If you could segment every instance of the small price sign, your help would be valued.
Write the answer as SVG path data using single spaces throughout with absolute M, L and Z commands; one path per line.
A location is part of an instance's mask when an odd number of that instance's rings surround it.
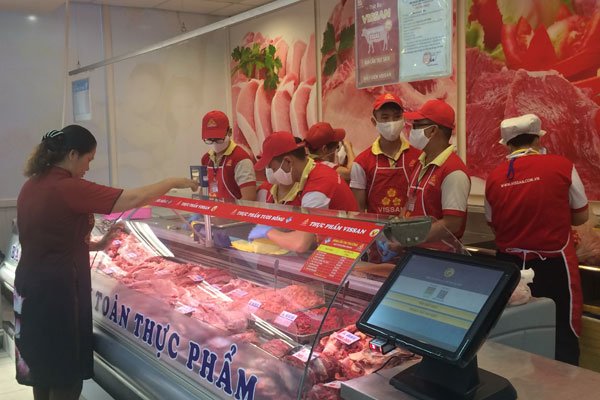
M 240 298 L 247 296 L 248 292 L 245 291 L 241 289 L 237 288 L 228 293 L 228 295 L 233 297 Z
M 282 311 L 280 315 L 276 318 L 274 322 L 279 325 L 283 326 L 287 328 L 288 327 L 294 322 L 297 317 L 297 315 L 286 311 Z
M 176 307 L 175 310 L 176 311 L 183 314 L 190 314 L 196 310 L 193 307 L 185 305 L 180 305 Z
M 310 352 L 310 348 L 304 347 L 303 348 L 293 354 L 292 355 L 298 359 L 303 362 L 305 362 L 308 360 L 308 356 Z M 311 360 L 317 358 L 318 354 L 314 352 L 313 353 L 311 357 Z
M 248 303 L 248 306 L 255 309 L 259 309 L 262 305 L 263 304 L 259 301 L 254 299 L 250 299 Z
M 200 282 L 204 281 L 204 277 L 201 275 L 196 274 L 192 274 L 187 276 L 194 282 Z
M 355 335 L 345 330 L 337 333 L 336 338 L 339 341 L 347 345 L 350 345 L 360 340 L 360 337 Z

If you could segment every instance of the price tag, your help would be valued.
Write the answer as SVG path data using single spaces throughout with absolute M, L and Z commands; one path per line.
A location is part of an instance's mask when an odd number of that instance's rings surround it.
M 176 307 L 175 310 L 176 311 L 183 314 L 189 314 L 195 311 L 195 308 L 185 305 L 180 305 Z
M 360 340 L 360 337 L 355 335 L 345 330 L 336 334 L 336 339 L 343 343 L 347 345 L 350 345 Z
M 275 320 L 274 322 L 279 325 L 286 327 L 288 327 L 294 322 L 297 317 L 297 315 L 286 311 L 283 311 Z
M 230 296 L 236 297 L 237 298 L 241 298 L 247 296 L 248 292 L 245 291 L 241 289 L 237 288 L 228 293 L 226 293 Z
M 252 299 L 248 302 L 248 306 L 253 308 L 255 309 L 259 309 L 262 305 L 263 304 L 259 301 L 254 299 Z
M 200 275 L 196 275 L 192 274 L 187 276 L 194 282 L 200 282 L 204 281 L 204 277 Z
M 307 362 L 309 353 L 310 353 L 310 349 L 306 347 L 303 347 L 302 349 L 298 351 L 293 354 L 292 355 L 298 359 L 303 362 Z M 318 354 L 314 352 L 313 353 L 311 357 L 311 360 L 317 358 Z

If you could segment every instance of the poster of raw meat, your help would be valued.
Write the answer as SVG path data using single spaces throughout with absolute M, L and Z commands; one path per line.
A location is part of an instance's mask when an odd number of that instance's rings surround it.
M 600 200 L 600 77 L 598 73 L 600 66 L 600 2 L 592 0 L 473 0 L 468 10 L 466 41 L 467 92 L 466 107 L 467 165 L 479 192 L 483 194 L 483 184 L 489 172 L 506 158 L 507 149 L 497 143 L 500 136 L 499 126 L 502 119 L 528 113 L 538 114 L 542 121 L 542 128 L 548 132 L 541 142 L 551 153 L 563 155 L 573 161 L 584 183 L 589 200 Z
M 356 47 L 357 75 L 357 86 L 361 88 L 395 83 L 399 82 L 399 54 L 398 9 L 396 0 L 357 0 L 356 5 L 356 37 L 359 43 Z M 324 53 L 335 49 L 335 35 L 333 25 L 329 24 L 324 35 L 322 49 Z M 339 50 L 342 51 L 352 45 L 353 41 L 354 30 L 347 28 L 340 33 Z M 334 67 L 337 55 L 333 54 L 325 60 L 325 69 L 329 70 Z
M 457 89 L 455 74 L 456 68 L 456 41 L 453 34 L 453 75 L 449 77 L 359 89 L 356 85 L 355 43 L 350 45 L 342 42 L 343 32 L 350 29 L 354 32 L 355 16 L 355 0 L 324 0 L 319 2 L 318 36 L 321 61 L 322 119 L 330 123 L 335 127 L 345 129 L 348 139 L 352 144 L 356 153 L 370 147 L 378 135 L 371 122 L 373 101 L 382 92 L 391 92 L 399 96 L 403 101 L 406 109 L 413 110 L 419 107 L 426 101 L 433 98 L 443 98 L 456 109 Z M 329 24 L 333 27 L 335 42 L 334 46 L 323 46 L 329 34 Z
M 232 105 L 234 140 L 248 149 L 256 156 L 261 154 L 263 140 L 273 132 L 288 131 L 298 137 L 303 138 L 311 125 L 317 122 L 316 54 L 314 28 L 314 9 L 312 3 L 305 2 L 233 27 L 230 32 L 231 53 L 230 57 Z

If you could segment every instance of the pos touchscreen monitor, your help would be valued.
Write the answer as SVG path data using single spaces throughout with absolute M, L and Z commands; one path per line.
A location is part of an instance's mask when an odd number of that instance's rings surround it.
M 505 379 L 477 368 L 476 353 L 485 340 L 489 332 L 500 316 L 520 278 L 520 273 L 516 265 L 491 259 L 415 248 L 408 251 L 381 287 L 357 323 L 358 329 L 376 338 L 378 342 L 402 346 L 422 356 L 422 361 L 391 379 L 393 385 L 418 397 L 427 399 L 444 398 L 511 398 L 515 397 L 472 397 L 477 388 L 482 387 L 480 378 L 487 381 L 491 374 L 503 382 L 493 379 L 496 386 L 510 384 Z

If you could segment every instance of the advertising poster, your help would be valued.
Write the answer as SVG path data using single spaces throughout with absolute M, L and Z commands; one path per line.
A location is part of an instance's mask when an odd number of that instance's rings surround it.
M 452 2 L 444 0 L 425 0 L 417 1 L 403 0 L 398 2 L 401 32 L 400 39 L 400 81 L 414 81 L 451 75 L 452 71 Z
M 321 70 L 322 120 L 328 122 L 335 128 L 345 128 L 347 140 L 351 143 L 356 154 L 371 146 L 378 134 L 371 120 L 374 100 L 379 95 L 386 92 L 394 93 L 402 99 L 406 110 L 415 110 L 429 99 L 438 98 L 443 99 L 456 109 L 457 100 L 456 69 L 456 41 L 453 34 L 452 42 L 452 76 L 411 82 L 405 82 L 362 88 L 357 87 L 356 52 L 354 38 L 348 39 L 347 31 L 355 32 L 355 0 L 330 0 L 319 2 L 319 16 L 317 36 L 321 59 L 320 66 Z M 324 46 L 331 37 L 336 38 L 333 45 Z M 382 48 L 382 43 L 374 43 L 375 50 Z M 361 36 L 355 40 L 365 41 Z M 379 0 L 378 3 L 390 3 Z M 333 36 L 329 33 L 333 29 Z M 404 133 L 408 137 L 408 130 Z
M 395 83 L 399 82 L 399 64 L 398 2 L 394 0 L 357 0 L 356 5 L 356 37 L 358 41 L 356 48 L 357 87 L 361 88 Z M 323 50 L 326 52 L 335 48 L 335 36 L 333 24 L 328 24 L 324 35 Z M 353 42 L 345 37 L 354 31 L 347 29 L 341 33 L 339 49 L 343 50 Z M 325 66 L 335 62 L 335 53 L 325 60 Z
M 91 108 L 91 102 L 89 82 L 89 78 L 80 79 L 72 81 L 72 93 L 73 117 L 75 122 L 88 121 L 92 119 Z
M 233 135 L 234 140 L 256 156 L 260 155 L 264 139 L 274 132 L 281 131 L 292 132 L 295 136 L 303 139 L 309 127 L 318 122 L 317 110 L 318 104 L 316 78 L 316 47 L 314 31 L 314 8 L 311 2 L 305 2 L 233 27 L 230 32 L 230 59 Z
M 466 112 L 467 164 L 473 183 L 473 192 L 483 195 L 485 179 L 492 169 L 506 159 L 507 149 L 498 143 L 500 136 L 500 124 L 503 119 L 529 113 L 537 114 L 542 121 L 542 127 L 547 133 L 541 142 L 548 152 L 565 156 L 574 162 L 590 200 L 600 200 L 600 111 L 600 79 L 598 72 L 600 65 L 600 3 L 596 1 L 568 0 L 521 0 L 517 1 L 473 0 L 468 10 L 466 39 L 467 45 L 466 55 L 467 85 Z

